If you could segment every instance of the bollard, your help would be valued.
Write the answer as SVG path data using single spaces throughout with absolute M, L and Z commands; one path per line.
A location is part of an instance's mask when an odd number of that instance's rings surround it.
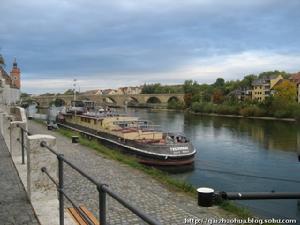
M 49 124 L 47 126 L 48 131 L 49 130 L 53 130 L 53 126 Z
M 215 197 L 214 190 L 214 189 L 209 188 L 205 187 L 201 187 L 197 189 L 198 197 L 198 205 L 204 207 L 210 207 L 213 205 L 214 195 Z
M 77 136 L 72 136 L 72 143 L 79 143 L 79 137 Z

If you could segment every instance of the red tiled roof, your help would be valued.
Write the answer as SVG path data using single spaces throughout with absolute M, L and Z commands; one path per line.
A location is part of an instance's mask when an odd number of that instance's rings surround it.
M 299 82 L 300 84 L 300 72 L 294 74 L 292 74 L 289 79 L 294 82 L 298 84 Z

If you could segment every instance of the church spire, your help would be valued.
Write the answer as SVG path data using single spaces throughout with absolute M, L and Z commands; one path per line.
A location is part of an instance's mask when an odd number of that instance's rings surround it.
M 21 84 L 20 83 L 20 69 L 18 68 L 16 58 L 14 60 L 12 69 L 10 73 L 11 80 L 11 84 L 13 88 L 21 89 L 20 88 Z
M 17 64 L 16 57 L 14 58 L 13 67 L 16 68 L 17 68 Z
M 3 58 L 2 54 L 0 54 L 0 65 L 5 65 L 4 56 Z

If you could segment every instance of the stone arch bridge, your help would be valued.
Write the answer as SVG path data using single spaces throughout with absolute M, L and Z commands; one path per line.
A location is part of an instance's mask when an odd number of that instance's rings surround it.
M 98 105 L 104 105 L 117 106 L 122 107 L 126 105 L 145 105 L 143 106 L 152 105 L 167 105 L 171 100 L 175 101 L 184 102 L 184 94 L 142 94 L 120 95 L 88 95 L 80 94 L 76 96 L 76 100 L 85 100 L 94 101 Z M 50 103 L 56 100 L 59 100 L 63 102 L 63 104 L 68 106 L 75 97 L 72 95 L 45 95 L 39 96 L 31 97 L 31 101 L 35 102 L 41 107 L 49 107 Z

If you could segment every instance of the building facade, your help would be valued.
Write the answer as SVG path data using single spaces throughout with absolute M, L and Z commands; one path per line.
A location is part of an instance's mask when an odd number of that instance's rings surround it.
M 300 103 L 300 72 L 297 73 L 293 74 L 292 74 L 289 79 L 291 81 L 295 83 L 297 88 L 297 102 Z
M 21 88 L 20 75 L 21 73 L 19 68 L 18 67 L 16 60 L 14 61 L 12 69 L 9 75 L 4 68 L 5 63 L 3 58 L 1 54 L 0 55 L 0 104 L 9 105 L 16 104 L 20 99 L 20 86 Z
M 278 81 L 282 80 L 284 78 L 280 75 L 276 75 L 274 76 L 270 76 L 258 79 L 253 81 L 252 84 L 252 100 L 263 101 L 272 94 L 271 92 L 272 88 L 276 85 Z

